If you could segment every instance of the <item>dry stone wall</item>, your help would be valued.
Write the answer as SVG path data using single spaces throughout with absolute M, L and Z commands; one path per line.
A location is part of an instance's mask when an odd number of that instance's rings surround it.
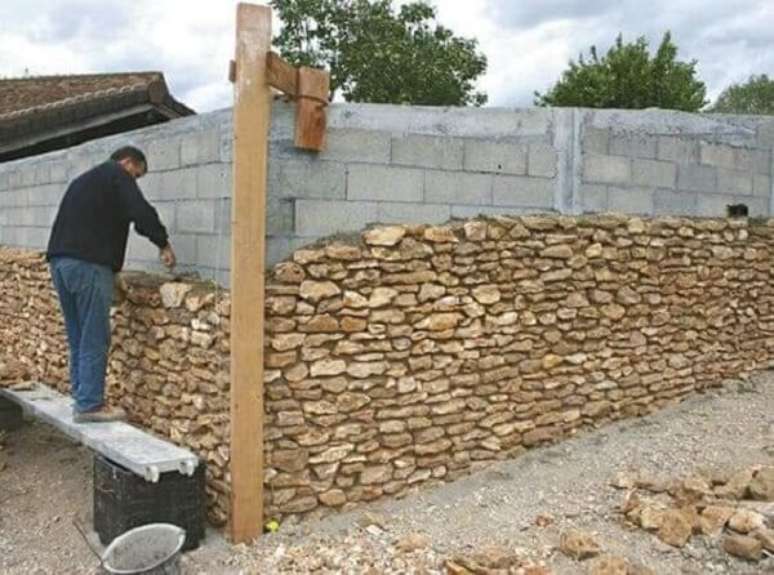
M 344 507 L 385 496 L 397 496 L 418 485 L 454 479 L 491 461 L 514 456 L 526 449 L 570 435 L 579 428 L 649 412 L 733 376 L 766 364 L 774 346 L 771 270 L 772 227 L 742 221 L 671 219 L 647 220 L 614 216 L 585 217 L 532 217 L 471 220 L 438 227 L 398 226 L 371 229 L 353 243 L 333 243 L 295 252 L 292 261 L 275 266 L 269 291 L 267 325 L 271 349 L 266 358 L 266 385 L 269 515 L 306 512 L 322 507 Z
M 265 384 L 266 517 L 328 512 L 386 496 L 398 496 L 418 486 L 453 480 L 495 460 L 515 456 L 527 449 L 615 419 L 645 414 L 734 376 L 768 365 L 774 346 L 774 295 L 771 260 L 774 243 L 774 221 L 663 218 L 649 219 L 606 215 L 585 217 L 553 216 L 496 217 L 457 221 L 441 226 L 409 225 L 383 226 L 295 251 L 292 258 L 273 267 L 267 278 Z M 111 397 L 130 411 L 133 421 L 192 449 L 206 460 L 211 519 L 220 523 L 228 519 L 229 294 L 208 283 L 166 282 L 157 276 L 122 274 L 114 314 L 114 336 L 110 367 Z M 0 248 L 0 364 L 22 363 L 30 377 L 67 387 L 67 365 L 63 331 L 45 263 L 39 254 Z

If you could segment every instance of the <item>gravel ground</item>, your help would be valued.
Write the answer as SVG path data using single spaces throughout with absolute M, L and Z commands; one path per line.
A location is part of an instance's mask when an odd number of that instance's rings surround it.
M 546 448 L 536 449 L 515 460 L 498 463 L 455 483 L 421 490 L 402 499 L 371 504 L 355 511 L 283 526 L 278 533 L 266 536 L 253 546 L 229 546 L 216 532 L 209 535 L 203 547 L 183 557 L 186 573 L 444 573 L 443 560 L 483 552 L 484 556 L 515 555 L 556 575 L 574 575 L 588 572 L 587 562 L 575 562 L 556 551 L 560 533 L 576 527 L 595 536 L 604 550 L 650 568 L 657 574 L 743 574 L 774 573 L 774 557 L 768 556 L 756 565 L 732 558 L 719 549 L 717 541 L 698 536 L 682 549 L 671 548 L 651 534 L 625 524 L 617 510 L 625 494 L 609 484 L 619 472 L 640 473 L 653 477 L 679 478 L 701 471 L 736 471 L 752 465 L 774 465 L 774 372 L 763 372 L 746 381 L 728 382 L 724 387 L 645 418 L 617 423 Z M 96 560 L 73 527 L 71 518 L 90 524 L 91 456 L 43 425 L 29 425 L 5 438 L 7 469 L 0 471 L 0 572 L 10 574 L 95 572 Z

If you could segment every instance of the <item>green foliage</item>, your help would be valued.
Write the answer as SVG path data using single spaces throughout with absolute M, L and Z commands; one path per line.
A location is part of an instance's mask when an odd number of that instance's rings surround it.
M 486 71 L 487 59 L 477 49 L 477 41 L 456 36 L 449 30 L 435 23 L 436 10 L 421 0 L 405 4 L 395 13 L 390 0 L 270 0 L 284 26 L 273 41 L 286 59 L 294 64 L 327 68 L 331 75 L 331 97 L 338 91 L 347 101 L 431 105 L 484 105 L 488 96 L 475 90 L 475 80 Z
M 711 112 L 743 114 L 774 115 L 774 81 L 764 74 L 759 76 L 752 75 L 745 84 L 733 84 L 723 91 L 716 102 L 709 111 Z
M 654 57 L 649 54 L 647 40 L 642 36 L 633 43 L 624 43 L 621 34 L 605 56 L 600 58 L 595 47 L 591 46 L 589 62 L 581 55 L 578 62 L 571 61 L 558 82 L 545 94 L 535 93 L 535 104 L 542 106 L 564 106 L 602 108 L 640 109 L 651 107 L 689 111 L 697 111 L 705 105 L 706 86 L 696 76 L 696 61 L 682 62 L 676 60 L 677 48 L 667 31 Z

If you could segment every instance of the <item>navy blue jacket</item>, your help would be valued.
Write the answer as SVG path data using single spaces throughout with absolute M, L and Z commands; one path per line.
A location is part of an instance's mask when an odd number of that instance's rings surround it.
M 107 266 L 117 273 L 123 267 L 130 223 L 134 223 L 135 230 L 160 248 L 168 246 L 168 234 L 156 211 L 143 196 L 134 179 L 116 162 L 111 160 L 97 166 L 79 176 L 70 183 L 60 205 L 49 240 L 47 251 L 47 259 L 57 256 L 65 256 Z

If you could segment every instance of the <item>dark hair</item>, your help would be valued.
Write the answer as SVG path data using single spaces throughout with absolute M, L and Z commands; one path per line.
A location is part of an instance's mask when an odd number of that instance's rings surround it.
M 110 159 L 116 161 L 120 161 L 127 158 L 139 163 L 142 163 L 147 171 L 148 166 L 146 158 L 143 152 L 139 149 L 133 146 L 125 146 L 118 149 L 111 154 Z

